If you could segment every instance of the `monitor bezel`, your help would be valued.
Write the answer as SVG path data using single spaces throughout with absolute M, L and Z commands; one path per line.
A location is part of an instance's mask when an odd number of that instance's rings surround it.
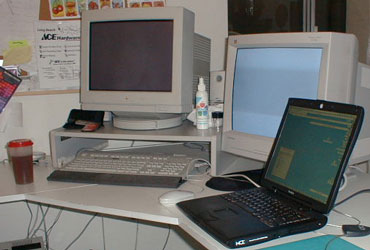
M 189 113 L 192 109 L 193 58 L 194 22 L 194 13 L 183 8 L 177 7 L 160 7 L 156 8 L 120 9 L 91 10 L 82 12 L 81 27 L 81 80 L 80 97 L 81 105 L 83 109 L 119 112 L 168 113 Z M 112 91 L 90 90 L 89 86 L 90 36 L 89 28 L 91 22 L 143 20 L 173 20 L 173 47 L 172 70 L 172 92 L 121 91 Z
M 222 140 L 222 150 L 226 152 L 258 161 L 262 162 L 266 161 L 275 138 L 239 132 L 232 129 L 232 117 L 233 91 L 235 67 L 237 52 L 238 48 L 275 48 L 279 47 L 292 48 L 322 48 L 322 55 L 320 73 L 318 88 L 317 99 L 341 102 L 353 103 L 355 90 L 355 80 L 357 68 L 357 52 L 358 48 L 356 36 L 350 34 L 346 34 L 330 32 L 305 32 L 301 33 L 279 33 L 259 34 L 230 36 L 228 40 L 226 70 L 224 113 L 224 122 Z

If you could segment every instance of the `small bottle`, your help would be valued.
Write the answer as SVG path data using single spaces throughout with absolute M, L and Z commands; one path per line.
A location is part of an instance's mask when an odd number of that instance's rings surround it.
M 213 123 L 217 130 L 218 133 L 220 130 L 220 128 L 223 124 L 223 112 L 217 111 L 215 112 L 213 112 L 212 115 Z
M 197 129 L 208 129 L 209 127 L 208 101 L 208 95 L 204 82 L 204 80 L 201 76 L 199 79 L 198 90 L 196 93 L 196 119 Z

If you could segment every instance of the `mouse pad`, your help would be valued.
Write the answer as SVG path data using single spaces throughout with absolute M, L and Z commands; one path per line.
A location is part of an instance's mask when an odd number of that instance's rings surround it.
M 213 189 L 223 191 L 236 191 L 246 189 L 254 188 L 255 186 L 243 178 L 242 177 L 230 178 L 216 177 L 212 177 L 208 182 L 207 180 L 206 186 Z M 257 183 L 261 183 L 260 182 L 262 171 L 264 170 L 260 169 L 259 170 L 255 170 L 240 172 L 234 173 L 237 174 L 242 174 L 247 176 Z M 227 176 L 226 174 L 225 177 Z
M 331 235 L 325 235 L 299 241 L 278 245 L 273 247 L 263 248 L 263 250 L 291 250 L 302 249 L 317 250 L 321 250 L 325 249 L 330 250 L 342 249 L 349 250 L 366 250 L 364 249 L 354 245 L 351 243 L 341 238 Z

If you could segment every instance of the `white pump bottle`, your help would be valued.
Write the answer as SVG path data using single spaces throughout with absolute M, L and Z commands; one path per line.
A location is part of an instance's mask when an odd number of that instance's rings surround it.
M 209 127 L 208 101 L 208 94 L 206 90 L 206 87 L 204 83 L 204 80 L 201 76 L 199 79 L 198 90 L 196 93 L 196 121 L 197 129 L 208 129 Z

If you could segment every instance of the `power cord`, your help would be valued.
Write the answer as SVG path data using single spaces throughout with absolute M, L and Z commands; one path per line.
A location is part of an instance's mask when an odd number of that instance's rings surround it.
M 50 237 L 50 235 L 52 231 L 52 230 L 56 224 L 59 220 L 63 211 L 63 208 L 61 208 L 58 213 L 54 220 L 54 221 L 47 231 L 47 236 Z
M 188 148 L 193 149 L 199 149 L 200 151 L 207 152 L 209 151 L 204 145 L 200 143 L 190 142 L 185 142 L 183 145 Z
M 44 210 L 41 203 L 36 203 L 37 209 L 35 219 L 34 214 L 30 205 L 28 201 L 25 201 L 28 210 L 30 214 L 30 218 L 27 229 L 27 234 L 26 238 L 31 238 L 36 237 L 36 233 L 39 231 L 43 231 L 45 239 L 44 238 L 45 243 L 45 247 L 47 250 L 52 249 L 49 245 L 49 241 L 50 235 L 54 227 L 59 220 L 64 209 L 60 208 L 54 220 L 48 229 L 46 225 L 46 220 L 47 214 L 51 206 L 47 206 L 46 212 Z M 92 218 L 88 222 L 83 229 L 73 241 L 67 246 L 66 250 L 72 246 L 81 236 L 86 230 L 89 225 L 92 221 L 98 214 L 94 214 Z M 103 249 L 105 250 L 106 248 L 105 235 L 104 218 L 105 217 L 101 216 L 102 224 Z M 41 213 L 42 217 L 37 227 L 36 226 L 38 218 L 39 210 Z M 43 225 L 43 229 L 40 229 L 42 225 Z M 34 218 L 33 226 L 31 227 Z
M 82 230 L 77 236 L 65 249 L 66 250 L 68 250 L 82 235 L 86 230 L 90 224 L 97 215 L 97 213 L 95 213 L 90 219 Z
M 340 234 L 342 235 L 333 235 L 334 237 L 328 241 L 328 242 L 325 247 L 325 250 L 329 250 L 329 246 L 337 239 L 342 237 L 346 235 L 344 234 Z
M 357 218 L 353 216 L 346 213 L 341 212 L 334 208 L 335 209 L 331 210 L 341 215 L 345 216 L 354 220 L 358 223 L 356 224 L 359 225 L 361 224 L 361 221 Z
M 40 222 L 36 229 L 35 229 L 30 237 L 31 237 L 31 238 L 36 236 L 36 234 L 40 229 L 41 225 L 44 223 L 45 219 L 50 207 L 48 205 L 46 210 L 44 214 L 41 204 L 39 204 L 39 207 L 41 211 L 42 217 Z
M 166 250 L 165 249 L 168 243 L 170 235 L 171 230 L 171 226 L 169 224 L 168 226 L 168 231 L 166 239 L 163 247 L 162 250 Z
M 102 231 L 103 245 L 103 250 L 106 250 L 105 234 L 105 233 L 104 218 L 105 217 L 101 216 L 102 227 Z
M 334 207 L 336 207 L 347 201 L 360 194 L 365 193 L 370 193 L 370 189 L 364 189 L 359 191 L 358 191 L 355 193 L 351 195 L 339 202 L 334 205 Z
M 341 181 L 342 182 L 340 186 L 339 191 L 341 191 L 346 187 L 348 182 L 348 178 L 346 173 L 344 173 Z
M 339 235 L 334 235 L 335 237 L 330 240 L 329 241 L 325 246 L 325 250 L 328 250 L 330 245 L 337 239 L 345 236 L 348 237 L 359 237 L 366 236 L 370 234 L 370 227 L 369 227 L 362 225 L 360 220 L 354 216 L 350 215 L 351 214 L 344 213 L 334 208 L 337 206 L 347 201 L 353 197 L 361 193 L 370 191 L 370 190 L 366 189 L 355 193 L 335 205 L 332 211 L 333 211 L 341 215 L 345 216 L 354 220 L 358 223 L 356 224 L 346 224 L 340 225 L 342 226 L 329 224 L 327 225 L 336 227 L 341 228 L 343 233 Z
M 204 159 L 200 158 L 196 158 L 194 159 L 193 159 L 188 163 L 186 167 L 185 178 L 187 180 L 189 180 L 189 177 L 199 176 L 203 176 L 203 174 L 207 174 L 211 166 L 211 163 L 208 161 Z M 205 166 L 208 166 L 206 170 L 202 173 L 199 175 L 190 175 L 189 173 L 194 169 L 198 169 Z M 196 166 L 195 163 L 199 161 L 199 162 L 203 162 L 204 164 Z
M 217 177 L 229 179 L 227 178 L 233 178 L 233 180 L 238 181 L 244 181 L 242 180 L 235 179 L 232 177 L 241 177 L 245 179 L 256 187 L 258 188 L 262 187 L 254 181 L 249 177 L 245 175 L 241 174 L 225 174 L 227 175 L 215 176 L 211 176 L 213 177 Z
M 33 225 L 31 227 L 30 226 L 27 234 L 27 238 L 31 238 L 32 236 L 31 237 L 31 232 L 33 232 L 36 226 L 39 214 L 39 206 L 37 206 L 36 214 L 34 220 Z M 32 224 L 32 211 L 30 207 L 29 206 L 28 204 L 29 209 L 31 210 L 29 210 L 31 214 L 30 225 Z
M 47 210 L 44 214 L 44 212 L 41 205 L 40 204 L 40 208 L 43 218 L 43 225 L 44 229 L 45 243 L 46 250 L 49 250 L 49 242 L 47 233 L 46 224 L 46 216 Z M 47 208 L 48 211 L 49 207 L 49 205 Z
M 133 249 L 137 250 L 138 239 L 139 227 L 139 222 L 137 218 L 136 220 L 136 229 L 135 244 L 135 248 Z
M 31 208 L 27 200 L 26 201 L 26 205 L 28 209 L 30 214 L 30 218 L 29 223 L 27 229 L 27 234 L 26 238 L 29 238 L 30 234 L 30 230 L 32 222 L 33 217 L 33 213 Z

